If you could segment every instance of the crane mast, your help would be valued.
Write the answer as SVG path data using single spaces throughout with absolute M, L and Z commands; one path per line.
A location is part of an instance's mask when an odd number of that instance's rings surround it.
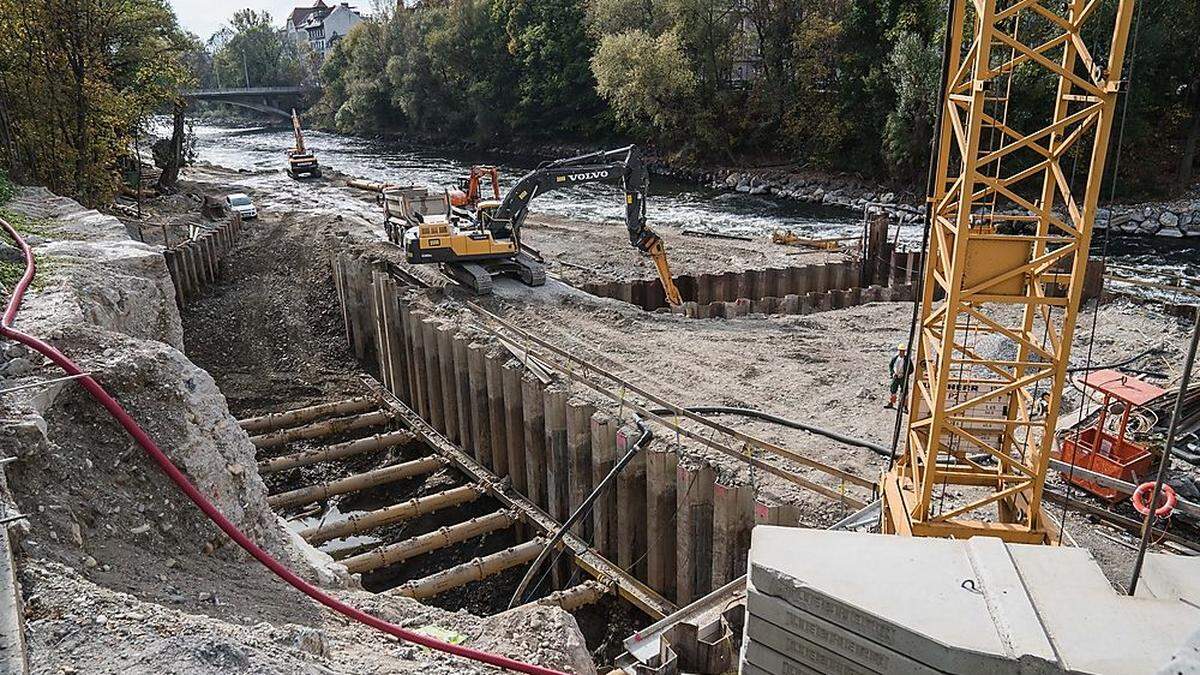
M 952 537 L 995 536 L 1014 543 L 1054 543 L 1054 524 L 1042 512 L 1042 497 L 1081 296 L 1125 58 L 1134 0 L 1117 0 L 1116 5 L 1089 0 L 950 0 L 944 84 L 929 206 L 929 234 L 915 343 L 907 425 L 902 449 L 879 483 L 883 500 L 882 531 L 899 535 Z M 1008 106 L 1022 91 L 1013 91 L 1013 72 L 1019 70 L 1023 84 L 1042 77 L 1058 83 L 1053 104 L 1042 111 Z

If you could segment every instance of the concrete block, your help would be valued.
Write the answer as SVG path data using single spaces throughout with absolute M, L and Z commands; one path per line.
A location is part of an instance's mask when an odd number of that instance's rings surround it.
M 790 658 L 818 666 L 819 662 L 807 660 L 806 652 L 811 649 L 810 645 L 819 645 L 849 661 L 856 667 L 882 673 L 906 673 L 935 675 L 937 671 L 905 655 L 885 648 L 837 625 L 758 592 L 752 585 L 748 586 L 746 635 L 749 640 L 761 643 Z
M 791 616 L 810 615 L 847 634 L 946 673 L 1033 673 L 1037 672 L 1122 673 L 1148 672 L 1167 662 L 1200 622 L 1200 608 L 1171 596 L 1190 596 L 1200 581 L 1200 560 L 1188 558 L 1158 566 L 1146 597 L 1128 597 L 1115 592 L 1086 549 L 1008 544 L 994 538 L 979 537 L 964 541 L 924 539 L 763 526 L 754 529 L 749 583 L 755 591 L 796 611 Z M 754 661 L 749 649 L 747 659 L 770 672 L 769 665 Z

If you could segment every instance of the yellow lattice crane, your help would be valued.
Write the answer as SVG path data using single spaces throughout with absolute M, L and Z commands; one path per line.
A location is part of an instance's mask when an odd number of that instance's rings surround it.
M 1063 0 L 951 0 L 939 141 L 929 199 L 930 228 L 913 358 L 914 369 L 903 449 L 881 480 L 883 532 L 905 535 L 955 537 L 994 535 L 1010 542 L 1051 543 L 1053 526 L 1042 510 L 1042 496 L 1081 294 L 1123 67 L 1134 1 Z M 1050 110 L 1018 109 L 1022 84 L 1014 85 L 1014 70 L 1025 84 L 1041 77 L 1057 79 L 1057 94 Z

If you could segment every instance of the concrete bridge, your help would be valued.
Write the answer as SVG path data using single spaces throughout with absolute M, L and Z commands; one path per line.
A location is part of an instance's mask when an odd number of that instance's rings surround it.
M 317 86 L 298 86 L 283 86 L 236 88 L 195 90 L 184 92 L 183 97 L 189 101 L 212 101 L 245 108 L 272 115 L 290 118 L 290 108 L 300 107 L 310 95 L 320 90 Z

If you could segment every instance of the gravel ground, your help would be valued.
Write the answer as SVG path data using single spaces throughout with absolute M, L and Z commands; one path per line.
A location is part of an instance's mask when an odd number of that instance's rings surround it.
M 582 296 L 561 285 L 532 290 L 503 284 L 497 296 L 481 301 L 495 312 L 678 403 L 738 405 L 757 408 L 889 445 L 895 414 L 885 408 L 888 360 L 908 327 L 910 306 L 885 302 L 815 315 L 702 320 L 644 312 L 619 302 Z M 178 603 L 168 590 L 124 589 L 100 570 L 71 568 L 80 558 L 31 556 L 24 568 L 33 642 L 45 655 L 37 672 L 228 672 L 473 672 L 463 666 L 346 626 L 265 577 L 241 572 L 247 566 L 191 552 L 170 555 L 190 575 L 176 582 Z M 286 193 L 259 195 L 262 218 L 251 225 L 229 262 L 226 280 L 184 313 L 184 342 L 188 355 L 211 374 L 240 416 L 349 395 L 359 391 L 356 366 L 346 348 L 326 260 L 330 232 L 347 232 L 368 252 L 398 260 L 398 250 L 384 242 L 371 196 L 326 182 L 304 194 L 291 185 Z M 1073 364 L 1116 362 L 1149 346 L 1163 346 L 1163 353 L 1144 367 L 1176 374 L 1186 327 L 1148 307 L 1109 302 L 1100 308 L 1093 342 L 1090 324 L 1077 332 Z M 550 269 L 571 280 L 650 278 L 650 264 L 630 249 L 620 226 L 601 232 L 568 223 L 531 219 L 529 241 L 552 261 L 563 260 L 588 269 L 553 264 Z M 677 274 L 813 262 L 825 255 L 789 256 L 778 247 L 664 234 Z M 867 478 L 875 478 L 886 460 L 864 450 L 844 447 L 806 433 L 755 422 L 727 418 L 730 425 Z M 798 504 L 801 524 L 825 526 L 845 513 L 838 505 L 769 476 L 753 475 L 731 459 L 703 452 L 726 473 L 757 484 L 762 498 Z M 573 653 L 562 647 L 577 635 L 557 612 L 553 631 L 533 630 L 535 621 L 502 619 L 511 637 L 500 648 L 548 658 Z M 483 624 L 466 613 L 451 614 L 406 601 L 346 591 L 347 596 L 415 626 L 441 620 L 466 633 Z M 1113 533 L 1073 515 L 1070 528 L 1115 581 L 1125 578 L 1134 552 L 1100 535 Z M 194 191 L 217 190 L 223 172 L 212 167 L 189 174 Z M 465 297 L 457 287 L 432 291 L 429 298 L 452 311 Z M 137 565 L 166 567 L 166 556 L 152 548 Z M 800 470 L 806 477 L 839 487 L 823 475 Z M 436 280 L 437 272 L 424 267 L 419 274 Z M 228 600 L 246 592 L 249 603 Z

